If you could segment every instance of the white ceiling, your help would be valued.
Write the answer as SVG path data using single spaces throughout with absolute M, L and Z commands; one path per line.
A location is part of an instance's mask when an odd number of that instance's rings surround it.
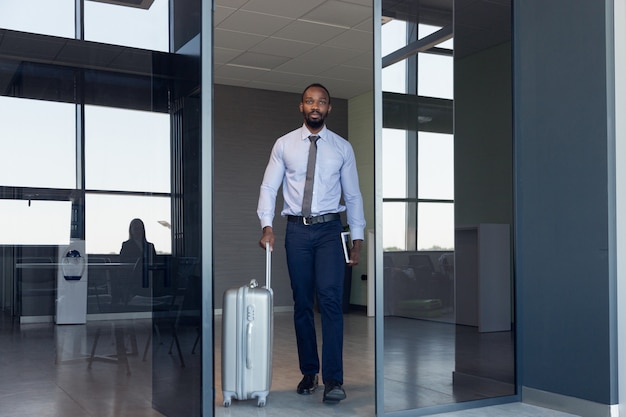
M 215 0 L 215 22 L 214 41 L 215 83 L 300 93 L 305 86 L 313 82 L 319 82 L 327 86 L 334 97 L 349 99 L 373 89 L 373 45 L 372 0 Z M 411 20 L 417 17 L 430 25 L 441 26 L 450 24 L 454 7 L 455 57 L 460 58 L 511 39 L 511 0 L 466 0 L 459 2 L 452 0 L 385 0 L 383 10 L 385 16 Z
M 300 93 L 305 86 L 314 82 L 322 83 L 329 89 L 333 97 L 348 99 L 372 90 L 373 76 L 373 65 L 372 0 L 216 0 L 214 20 L 214 81 L 221 84 Z

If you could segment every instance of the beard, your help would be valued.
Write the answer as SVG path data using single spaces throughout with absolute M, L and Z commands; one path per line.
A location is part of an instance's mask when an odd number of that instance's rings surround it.
M 321 128 L 324 124 L 326 115 L 318 112 L 314 112 L 316 113 L 311 113 L 305 114 L 305 121 L 307 125 L 308 126 L 313 129 L 317 129 Z M 311 114 L 315 114 L 319 115 L 319 118 L 315 119 L 311 118 Z

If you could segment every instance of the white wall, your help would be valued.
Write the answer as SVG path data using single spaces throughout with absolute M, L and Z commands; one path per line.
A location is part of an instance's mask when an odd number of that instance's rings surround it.
M 348 123 L 349 139 L 355 151 L 361 191 L 363 198 L 365 215 L 367 224 L 366 229 L 374 229 L 374 202 L 375 194 L 374 183 L 375 171 L 374 162 L 373 97 L 373 93 L 367 93 L 352 99 L 348 101 Z M 351 304 L 365 306 L 367 302 L 367 281 L 361 280 L 361 276 L 367 274 L 367 241 L 361 253 L 361 261 L 359 265 L 353 268 L 352 281 Z

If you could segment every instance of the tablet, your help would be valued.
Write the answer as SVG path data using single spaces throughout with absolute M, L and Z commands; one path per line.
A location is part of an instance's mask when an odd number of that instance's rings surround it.
M 351 235 L 350 237 L 350 232 L 346 231 L 345 232 L 341 232 L 341 239 L 344 256 L 345 261 L 346 263 L 350 263 L 350 250 L 352 246 Z

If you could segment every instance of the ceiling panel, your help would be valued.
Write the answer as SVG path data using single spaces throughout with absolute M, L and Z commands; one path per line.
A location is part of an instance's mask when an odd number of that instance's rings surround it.
M 313 82 L 319 82 L 328 86 L 334 84 L 341 85 L 341 91 L 330 91 L 335 97 L 350 98 L 371 90 L 371 70 L 366 74 L 372 63 L 372 17 L 371 0 L 217 0 L 215 11 L 215 82 L 225 84 L 292 92 L 300 92 L 303 87 Z M 350 81 L 336 77 L 344 77 L 350 70 L 343 68 L 331 69 L 343 65 L 360 68 L 352 74 L 359 74 L 366 80 Z M 261 71 L 252 67 L 268 69 L 273 71 Z
M 241 50 L 230 49 L 226 48 L 215 47 L 213 51 L 213 57 L 215 65 L 221 64 L 225 64 L 229 62 L 235 58 L 243 53 Z
M 305 42 L 312 42 L 318 44 L 322 44 L 327 42 L 342 33 L 346 31 L 346 29 L 331 26 L 319 23 L 315 23 L 306 21 L 293 21 L 293 22 L 274 34 L 275 37 L 300 41 Z
M 288 25 L 293 20 L 286 17 L 277 16 L 242 10 L 238 10 L 230 15 L 219 24 L 219 28 L 267 36 L 271 35 L 283 27 Z
M 256 45 L 249 49 L 250 51 L 294 58 L 303 54 L 316 46 L 315 43 L 296 41 L 279 38 L 269 37 Z
M 267 38 L 261 35 L 260 35 L 220 29 L 221 28 L 214 29 L 214 43 L 215 47 L 218 47 L 230 49 L 237 49 L 243 51 L 250 49 L 265 39 Z
M 332 46 L 341 48 L 357 50 L 363 52 L 373 49 L 371 48 L 372 40 L 372 33 L 356 30 L 350 30 L 343 33 L 332 39 Z
M 251 0 L 241 7 L 242 10 L 252 11 L 262 13 L 281 16 L 296 19 L 309 12 L 325 2 L 325 0 L 318 0 L 296 1 L 292 0 L 288 1 L 282 0 Z
M 290 59 L 287 57 L 283 57 L 274 55 L 264 54 L 253 52 L 246 52 L 229 61 L 229 65 L 237 65 L 253 67 L 267 69 L 273 69 L 279 66 Z
M 214 20 L 214 25 L 218 25 L 222 22 L 229 16 L 237 10 L 237 9 L 233 8 L 220 6 L 216 6 L 214 10 L 213 18 Z
M 306 20 L 316 22 L 323 22 L 329 25 L 336 25 L 344 28 L 349 29 L 359 24 L 372 16 L 372 9 L 370 8 L 342 1 L 329 0 L 324 3 L 309 13 L 302 17 L 302 20 Z

